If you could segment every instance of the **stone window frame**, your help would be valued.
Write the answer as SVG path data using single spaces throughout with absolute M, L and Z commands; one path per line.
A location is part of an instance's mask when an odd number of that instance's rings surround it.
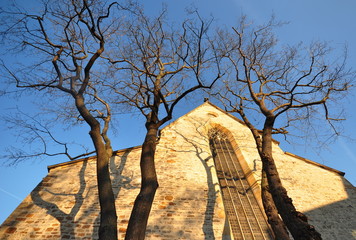
M 247 181 L 250 186 L 253 193 L 264 216 L 266 221 L 268 221 L 267 217 L 265 213 L 262 201 L 261 191 L 261 187 L 254 175 L 254 173 L 248 165 L 246 160 L 234 136 L 231 132 L 230 130 L 219 124 L 215 123 L 211 123 L 208 125 L 210 125 L 207 129 L 206 133 L 207 137 L 210 130 L 215 129 L 219 131 L 220 131 L 226 135 L 231 144 L 243 171 L 245 175 Z M 256 149 L 256 154 L 258 154 L 257 151 Z M 215 174 L 217 174 L 216 171 Z

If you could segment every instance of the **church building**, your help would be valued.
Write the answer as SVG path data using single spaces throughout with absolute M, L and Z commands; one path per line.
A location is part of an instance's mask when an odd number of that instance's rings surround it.
M 163 128 L 160 133 L 155 158 L 159 184 L 148 223 L 146 239 L 169 240 L 177 239 L 198 240 L 229 239 L 261 240 L 274 239 L 265 216 L 262 205 L 260 185 L 261 181 L 261 163 L 252 134 L 242 121 L 207 101 L 203 104 Z M 49 166 L 48 174 L 3 223 L 0 227 L 0 240 L 39 239 L 96 239 L 99 225 L 99 208 L 96 175 L 96 165 L 95 156 L 82 159 Z M 298 211 L 305 213 L 310 221 L 326 240 L 349 240 L 356 239 L 356 188 L 343 177 L 344 173 L 334 169 L 282 150 L 278 142 L 274 141 L 273 152 L 282 182 Z M 117 209 L 119 240 L 124 238 L 133 203 L 140 189 L 140 171 L 139 166 L 141 147 L 137 146 L 116 151 L 110 162 L 110 168 Z

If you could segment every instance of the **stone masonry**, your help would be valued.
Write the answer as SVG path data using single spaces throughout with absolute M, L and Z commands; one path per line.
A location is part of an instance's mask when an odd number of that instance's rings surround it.
M 161 131 L 156 156 L 156 164 L 159 181 L 159 185 L 149 220 L 146 239 L 187 239 L 191 240 L 210 239 L 230 239 L 230 229 L 226 216 L 209 144 L 208 131 L 213 128 L 223 131 L 229 138 L 237 155 L 249 183 L 260 205 L 260 186 L 261 165 L 250 130 L 236 118 L 226 113 L 210 103 L 207 102 L 168 125 Z M 0 227 L 0 239 L 97 239 L 97 232 L 99 224 L 99 208 L 94 157 L 48 166 L 49 173 L 25 199 Z M 282 181 L 298 210 L 304 212 L 312 223 L 321 233 L 324 239 L 347 240 L 356 239 L 356 189 L 343 177 L 343 173 L 303 158 L 282 151 L 275 141 L 273 151 Z M 118 151 L 111 160 L 110 166 L 117 209 L 119 238 L 123 240 L 133 202 L 140 188 L 140 173 L 139 168 L 140 146 Z

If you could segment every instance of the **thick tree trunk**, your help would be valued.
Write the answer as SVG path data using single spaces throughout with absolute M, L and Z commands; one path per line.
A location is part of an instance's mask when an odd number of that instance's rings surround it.
M 76 96 L 76 105 L 81 115 L 89 125 L 91 129 L 89 133 L 95 147 L 97 159 L 97 178 L 99 198 L 100 208 L 100 214 L 99 237 L 100 240 L 118 240 L 117 229 L 117 217 L 116 213 L 115 200 L 112 187 L 111 178 L 110 180 L 109 161 L 110 157 L 107 150 L 102 138 L 100 129 L 100 125 L 98 121 L 93 117 L 85 106 L 84 102 L 84 98 L 81 96 Z
M 153 124 L 148 124 L 146 136 L 142 148 L 141 159 L 140 163 L 141 171 L 141 188 L 139 193 L 135 201 L 128 225 L 125 240 L 143 240 L 145 237 L 145 235 L 148 219 L 154 198 L 156 191 L 158 187 L 158 182 L 155 167 L 154 158 L 155 154 L 157 137 L 158 127 Z
M 290 238 L 287 230 L 285 225 L 282 220 L 279 216 L 278 211 L 276 207 L 271 194 L 269 191 L 269 189 L 267 177 L 265 171 L 262 170 L 262 180 L 261 184 L 262 192 L 262 200 L 265 212 L 269 223 L 273 231 L 276 240 L 290 240 Z
M 115 201 L 110 176 L 109 165 L 109 161 L 110 157 L 107 153 L 105 146 L 101 138 L 100 131 L 93 131 L 93 130 L 89 133 L 92 137 L 94 144 L 96 148 L 97 158 L 97 178 L 99 197 L 100 209 L 101 207 L 100 215 L 99 238 L 101 240 L 112 240 L 117 239 L 117 219 Z
M 277 208 L 284 222 L 295 240 L 322 240 L 320 233 L 318 233 L 312 225 L 308 224 L 307 217 L 303 214 L 297 211 L 294 206 L 291 199 L 288 195 L 286 189 L 282 185 L 272 154 L 272 130 L 274 123 L 274 117 L 267 117 L 265 123 L 263 131 L 262 150 L 262 155 L 261 157 L 263 165 L 263 169 L 266 173 L 268 181 L 269 189 L 274 201 Z
M 265 213 L 267 217 L 269 223 L 273 231 L 276 240 L 289 240 L 290 238 L 288 232 L 284 223 L 280 217 L 277 209 L 274 202 L 271 194 L 269 190 L 268 181 L 266 174 L 264 170 L 262 170 L 261 193 L 262 201 Z M 262 156 L 262 142 L 260 134 L 254 126 L 250 122 L 242 110 L 240 110 L 239 113 L 242 118 L 247 126 L 248 126 L 254 137 L 258 152 L 261 158 Z

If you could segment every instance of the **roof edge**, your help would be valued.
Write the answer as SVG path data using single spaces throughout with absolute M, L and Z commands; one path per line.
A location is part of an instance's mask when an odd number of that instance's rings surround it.
M 317 166 L 322 168 L 336 173 L 342 176 L 346 175 L 344 174 L 346 173 L 335 169 L 319 163 L 313 161 L 300 156 L 294 154 L 289 152 L 283 152 L 287 155 L 297 158 L 306 162 Z
M 212 106 L 217 107 L 211 103 L 208 100 L 204 102 L 200 105 L 194 108 L 183 115 L 181 116 L 169 123 L 160 130 L 164 130 L 165 128 L 169 128 L 170 126 L 174 124 L 180 119 L 188 115 L 197 109 L 203 106 L 208 103 Z
M 61 163 L 47 166 L 48 173 L 49 171 L 53 169 L 59 167 L 71 165 L 79 162 L 91 160 L 96 158 L 96 155 L 95 155 L 93 156 L 92 156 L 75 160 L 68 161 Z M 112 156 L 116 156 L 121 153 L 124 152 L 133 150 L 138 149 L 142 147 L 141 145 L 137 146 L 122 149 L 114 151 Z

